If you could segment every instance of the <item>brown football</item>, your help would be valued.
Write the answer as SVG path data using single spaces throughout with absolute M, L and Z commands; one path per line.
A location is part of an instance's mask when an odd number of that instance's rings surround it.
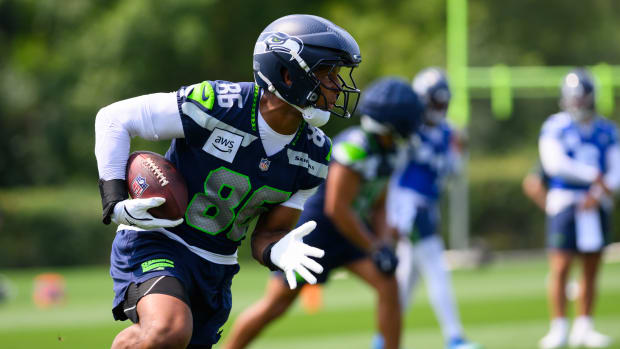
M 184 217 L 188 202 L 188 195 L 186 182 L 180 172 L 176 169 L 172 163 L 159 154 L 147 151 L 137 151 L 130 154 L 127 164 L 126 171 L 126 176 L 129 195 L 134 199 L 139 198 L 162 197 L 166 199 L 165 203 L 158 207 L 152 208 L 147 211 L 157 218 L 170 219 L 178 219 Z

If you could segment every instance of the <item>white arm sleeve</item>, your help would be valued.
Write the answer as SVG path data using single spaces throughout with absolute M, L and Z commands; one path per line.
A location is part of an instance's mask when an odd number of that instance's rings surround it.
M 616 144 L 609 148 L 606 154 L 606 160 L 607 170 L 604 176 L 603 180 L 606 186 L 612 191 L 616 192 L 620 187 L 620 145 Z
M 588 184 L 594 182 L 599 174 L 599 170 L 595 167 L 574 160 L 564 153 L 562 145 L 558 140 L 551 137 L 541 137 L 539 141 L 539 148 L 540 158 L 544 171 L 550 176 L 558 176 L 575 183 Z
M 280 205 L 284 206 L 296 209 L 303 210 L 306 200 L 316 192 L 318 188 L 318 186 L 311 189 L 303 190 L 298 191 L 294 194 L 285 202 Z
M 96 136 L 95 153 L 98 165 L 99 177 L 104 180 L 119 179 L 125 179 L 125 170 L 130 148 L 130 138 L 137 136 L 149 140 L 161 140 L 177 138 L 184 138 L 184 132 L 177 105 L 176 93 L 159 93 L 146 95 L 117 102 L 103 108 L 98 112 L 95 123 L 95 132 Z

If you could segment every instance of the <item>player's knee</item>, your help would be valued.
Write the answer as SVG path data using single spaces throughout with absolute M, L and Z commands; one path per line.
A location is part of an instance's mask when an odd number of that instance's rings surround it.
M 144 348 L 161 349 L 183 349 L 187 347 L 191 338 L 192 332 L 192 324 L 182 321 L 173 321 L 169 322 L 156 322 L 150 325 L 144 336 Z
M 381 277 L 376 283 L 375 288 L 380 298 L 381 297 L 386 297 L 392 299 L 398 299 L 398 286 L 395 277 Z

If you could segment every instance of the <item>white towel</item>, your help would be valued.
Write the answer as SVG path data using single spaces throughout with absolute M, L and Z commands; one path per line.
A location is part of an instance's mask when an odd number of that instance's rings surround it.
M 603 233 L 601 228 L 600 215 L 597 207 L 593 209 L 581 210 L 577 208 L 575 216 L 576 240 L 577 249 L 581 252 L 595 252 L 600 250 L 603 246 Z

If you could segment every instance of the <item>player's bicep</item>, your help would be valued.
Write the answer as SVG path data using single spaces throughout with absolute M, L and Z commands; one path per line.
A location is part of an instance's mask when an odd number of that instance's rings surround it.
M 123 179 L 125 175 L 125 167 L 130 147 L 130 137 L 139 136 L 148 140 L 169 139 L 183 137 L 183 131 L 174 94 L 158 93 L 157 94 L 145 95 L 117 102 L 103 108 L 98 112 L 95 123 L 95 131 L 96 137 L 95 152 L 97 159 L 100 178 L 105 180 L 114 179 Z
M 178 108 L 176 93 L 162 93 L 152 94 L 147 96 L 148 100 L 145 106 L 146 111 L 143 115 L 144 123 L 151 125 L 152 133 L 143 134 L 142 138 L 157 140 L 164 140 L 184 137 L 184 130 Z M 145 127 L 146 130 L 150 129 Z

